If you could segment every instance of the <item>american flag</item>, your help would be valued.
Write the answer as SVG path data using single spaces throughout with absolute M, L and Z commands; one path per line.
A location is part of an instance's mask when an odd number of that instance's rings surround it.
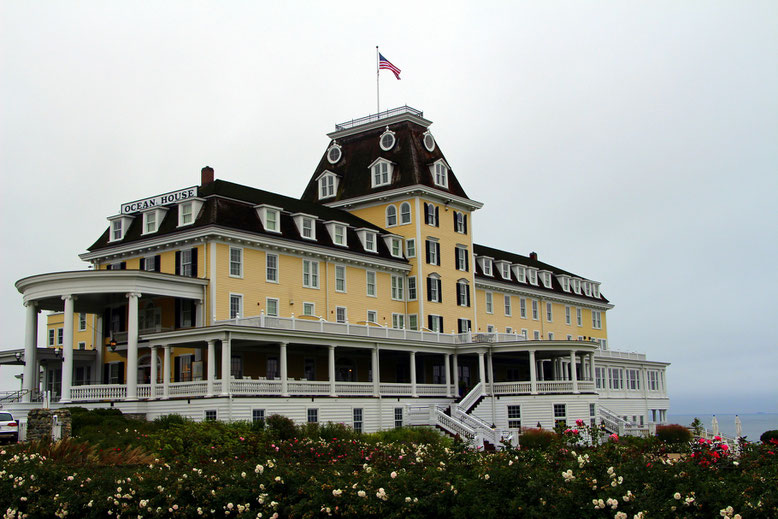
M 379 69 L 387 69 L 393 72 L 397 80 L 401 80 L 400 75 L 401 70 L 390 62 L 384 56 L 379 53 Z

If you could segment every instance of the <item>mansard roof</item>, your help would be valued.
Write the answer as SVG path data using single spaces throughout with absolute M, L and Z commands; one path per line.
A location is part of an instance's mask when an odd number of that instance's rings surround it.
M 600 297 L 586 296 L 583 292 L 579 294 L 564 291 L 557 276 L 561 275 L 591 281 L 586 278 L 538 260 L 536 256 L 530 257 L 509 252 L 481 245 L 474 244 L 474 254 L 478 257 L 491 257 L 495 262 L 503 260 L 512 264 L 523 265 L 530 268 L 552 272 L 551 280 L 552 288 L 547 288 L 540 282 L 537 286 L 517 281 L 514 272 L 510 272 L 510 279 L 503 279 L 499 273 L 495 272 L 493 276 L 484 275 L 480 263 L 475 261 L 475 274 L 478 281 L 496 281 L 540 291 L 559 294 L 568 297 L 579 298 L 583 300 L 595 301 L 601 303 L 609 303 L 608 299 L 600 292 Z
M 424 145 L 424 136 L 431 122 L 419 117 L 422 113 L 409 107 L 404 107 L 363 119 L 371 121 L 363 124 L 344 124 L 335 126 L 338 130 L 328 135 L 332 138 L 301 197 L 305 201 L 318 202 L 319 196 L 317 180 L 323 172 L 329 170 L 341 177 L 335 196 L 325 199 L 327 204 L 393 190 L 415 186 L 422 186 L 447 194 L 469 199 L 452 170 L 448 170 L 448 187 L 442 187 L 435 184 L 430 169 L 431 164 L 445 157 L 438 142 L 430 152 Z M 388 185 L 372 188 L 370 166 L 380 157 L 394 164 L 391 181 Z M 385 152 L 380 145 L 380 137 L 388 129 L 396 134 L 394 146 Z M 334 143 L 340 146 L 342 155 L 333 165 L 327 158 L 327 152 Z
M 405 260 L 392 257 L 383 240 L 378 240 L 378 253 L 364 251 L 355 229 L 369 229 L 381 234 L 387 234 L 385 230 L 344 210 L 337 209 L 218 179 L 198 188 L 198 197 L 206 200 L 193 224 L 182 227 L 178 226 L 178 204 L 170 206 L 156 233 L 142 236 L 142 218 L 134 218 L 123 239 L 116 242 L 109 242 L 110 227 L 88 250 L 93 251 L 137 242 L 140 247 L 144 241 L 170 235 L 171 240 L 178 234 L 194 229 L 213 226 L 312 245 L 312 240 L 302 238 L 291 214 L 302 213 L 316 217 L 316 245 L 340 251 L 348 251 L 405 263 Z M 266 231 L 254 207 L 263 204 L 281 208 L 281 233 Z M 325 227 L 326 221 L 335 221 L 348 225 L 347 236 L 347 247 L 334 245 Z

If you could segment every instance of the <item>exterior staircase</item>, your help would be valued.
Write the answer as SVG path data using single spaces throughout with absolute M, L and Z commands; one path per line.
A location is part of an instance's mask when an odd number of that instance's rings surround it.
M 434 417 L 434 424 L 445 432 L 453 436 L 457 436 L 476 449 L 495 450 L 501 447 L 503 438 L 507 438 L 510 432 L 499 430 L 471 413 L 486 396 L 483 384 L 479 383 L 466 395 L 460 401 L 447 406 L 437 406 L 433 407 Z
M 617 434 L 620 436 L 628 435 L 633 436 L 641 436 L 646 437 L 652 435 L 655 431 L 651 425 L 641 425 L 633 423 L 624 419 L 609 409 L 601 405 L 598 405 L 598 413 L 600 422 L 609 434 Z

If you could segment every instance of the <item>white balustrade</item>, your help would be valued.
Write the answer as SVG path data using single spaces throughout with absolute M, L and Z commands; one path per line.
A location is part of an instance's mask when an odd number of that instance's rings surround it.
M 403 396 L 411 396 L 411 385 L 404 383 L 380 383 L 380 392 L 382 395 Z
M 338 395 L 361 396 L 372 396 L 373 392 L 373 383 L 371 382 L 366 383 L 360 382 L 336 382 L 335 386 L 335 390 Z
M 476 402 L 483 394 L 482 382 L 475 385 L 468 394 L 459 402 L 458 407 L 463 412 L 468 412 L 473 406 Z
M 122 384 L 103 384 L 99 385 L 93 385 L 75 386 L 71 388 L 71 399 L 74 401 L 87 401 L 110 400 L 123 400 L 126 396 L 126 385 Z
M 420 396 L 440 396 L 444 397 L 447 396 L 447 388 L 445 384 L 417 384 L 417 394 Z
M 564 381 L 538 381 L 537 384 L 537 389 L 539 393 L 571 393 L 573 390 L 573 386 L 572 382 Z
M 239 379 L 231 381 L 231 390 L 234 395 L 276 395 L 281 394 L 281 380 L 257 380 Z
M 437 425 L 439 425 L 445 430 L 452 434 L 457 435 L 457 434 L 464 439 L 472 441 L 476 436 L 476 432 L 465 424 L 447 415 L 439 409 L 434 410 Z
M 494 383 L 494 395 L 504 395 L 508 394 L 512 395 L 527 394 L 531 394 L 531 381 L 523 382 L 516 381 L 512 382 L 500 382 Z
M 186 397 L 195 396 L 205 396 L 207 393 L 207 381 L 192 381 L 190 382 L 178 382 L 170 383 L 169 388 L 169 395 L 172 396 Z
M 330 386 L 329 385 L 329 381 L 290 381 L 288 383 L 288 390 L 291 395 L 308 395 L 325 396 L 329 395 Z

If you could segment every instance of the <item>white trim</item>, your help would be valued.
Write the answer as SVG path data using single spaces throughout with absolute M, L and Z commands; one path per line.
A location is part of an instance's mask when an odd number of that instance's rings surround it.
M 324 204 L 329 207 L 336 207 L 361 205 L 368 202 L 375 202 L 382 205 L 387 200 L 396 196 L 404 198 L 415 195 L 437 199 L 441 203 L 449 202 L 449 207 L 455 207 L 471 211 L 482 208 L 484 204 L 473 200 L 448 193 L 443 193 L 436 189 L 418 185 L 410 187 L 404 187 L 377 193 L 372 193 L 356 197 Z
M 228 300 L 228 313 L 229 319 L 241 318 L 244 317 L 244 306 L 243 302 L 244 300 L 244 296 L 242 293 L 238 293 L 230 292 Z M 237 316 L 232 316 L 232 303 L 234 297 L 239 299 L 239 311 Z
M 243 264 L 244 264 L 243 257 L 244 259 L 243 248 L 239 247 L 231 246 L 230 245 L 228 255 L 228 276 L 232 278 L 238 278 L 242 279 L 244 270 Z M 233 274 L 232 270 L 233 262 L 232 254 L 236 250 L 239 254 L 238 266 L 239 272 L 238 274 Z

